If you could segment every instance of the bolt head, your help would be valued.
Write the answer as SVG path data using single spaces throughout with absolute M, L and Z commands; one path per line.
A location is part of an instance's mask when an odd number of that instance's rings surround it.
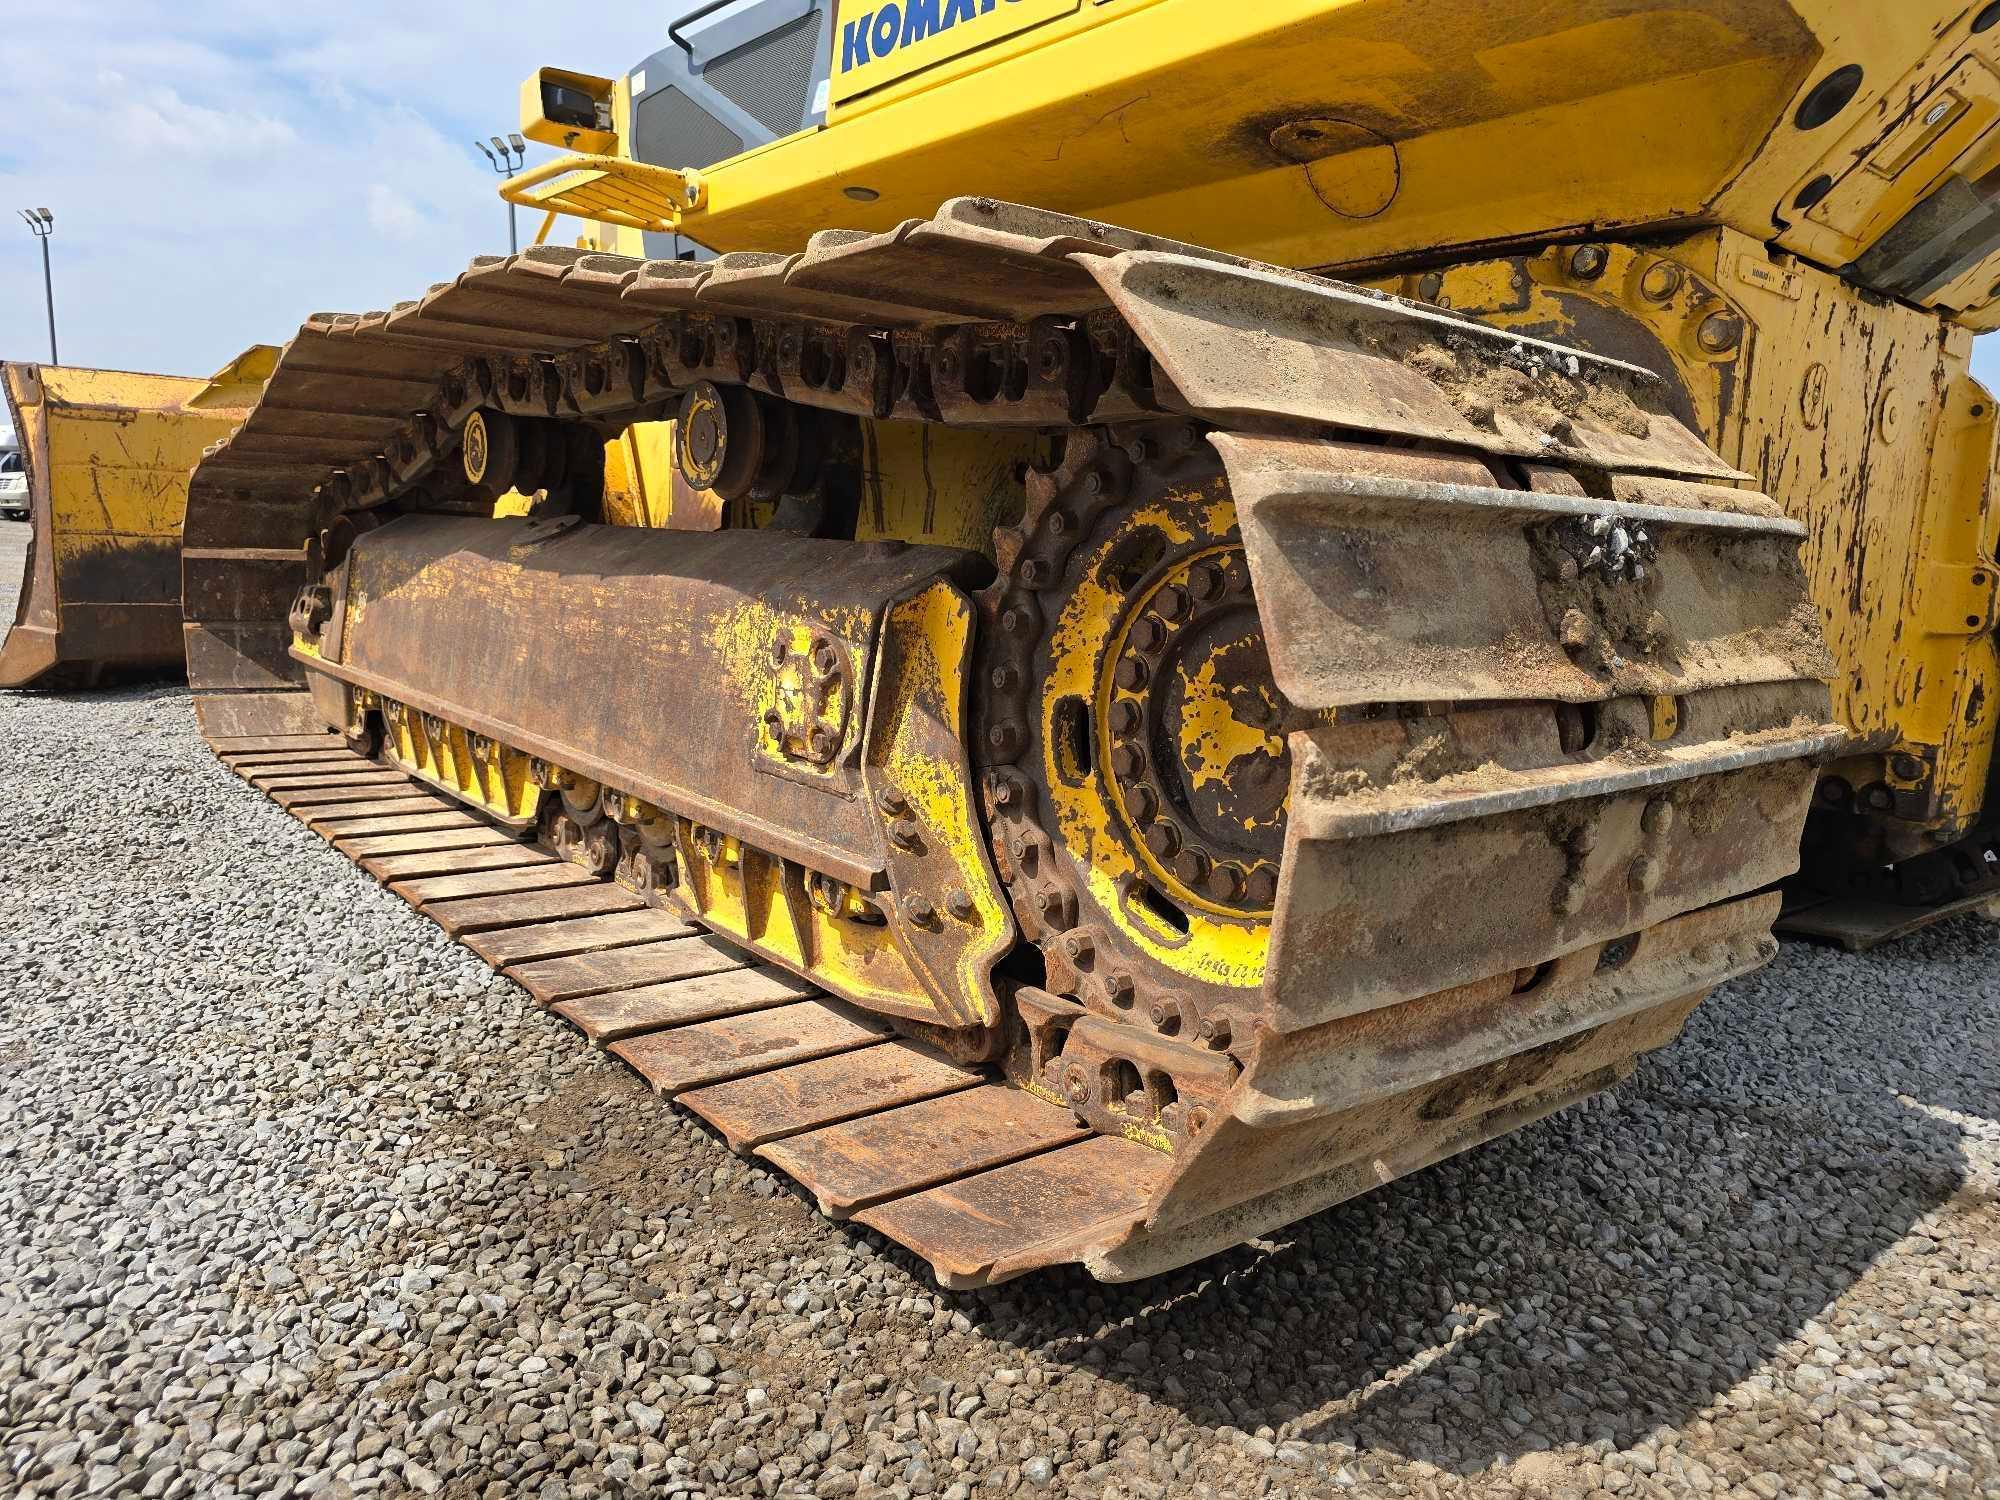
M 1190 886 L 1200 886 L 1209 874 L 1210 862 L 1205 853 L 1198 848 L 1184 848 L 1173 862 L 1174 873 Z
M 1170 822 L 1157 822 L 1147 829 L 1145 836 L 1146 845 L 1156 857 L 1163 860 L 1170 859 L 1180 848 L 1180 834 L 1178 828 Z
M 1641 823 L 1643 832 L 1649 836 L 1662 837 L 1672 830 L 1676 815 L 1674 805 L 1663 796 L 1649 801 L 1642 814 Z
M 1681 288 L 1686 275 L 1679 266 L 1669 262 L 1662 261 L 1654 264 L 1645 274 L 1641 282 L 1641 291 L 1647 298 L 1656 302 L 1666 302 Z
M 976 906 L 970 894 L 963 889 L 954 887 L 946 893 L 946 909 L 955 918 L 962 921 L 970 921 L 976 914 Z
M 1130 699 L 1119 699 L 1112 704 L 1108 716 L 1111 727 L 1115 734 L 1126 735 L 1136 733 L 1144 724 L 1144 712 L 1137 701 Z
M 1178 585 L 1168 585 L 1158 590 L 1153 602 L 1155 610 L 1164 619 L 1170 622 L 1178 622 L 1188 614 L 1191 601 L 1187 590 Z
M 1150 675 L 1150 670 L 1143 658 L 1127 654 L 1118 662 L 1114 675 L 1117 685 L 1127 691 L 1136 692 L 1145 687 Z
M 1222 593 L 1222 580 L 1220 572 L 1211 564 L 1205 562 L 1197 564 L 1189 570 L 1188 585 L 1195 601 L 1210 602 Z
M 1103 977 L 1102 983 L 1105 996 L 1113 1005 L 1121 1009 L 1129 1007 L 1133 1002 L 1135 994 L 1135 983 L 1129 974 L 1117 973 Z
M 1245 898 L 1259 908 L 1270 906 L 1275 900 L 1278 884 L 1278 872 L 1268 865 L 1260 865 L 1249 873 L 1245 883 Z
M 1129 780 L 1141 775 L 1145 766 L 1145 757 L 1136 745 L 1126 743 L 1114 747 L 1110 756 L 1111 767 L 1115 776 L 1122 780 Z
M 1734 313 L 1718 311 L 1707 316 L 1697 328 L 1697 342 L 1704 351 L 1713 354 L 1723 354 L 1736 347 L 1741 340 L 1744 330 L 1742 322 Z
M 1588 245 L 1579 247 L 1571 254 L 1570 267 L 1572 275 L 1582 280 L 1595 280 L 1603 274 L 1608 265 L 1608 253 L 1602 246 Z
M 1244 883 L 1242 873 L 1236 866 L 1228 864 L 1218 864 L 1210 871 L 1207 882 L 1207 888 L 1210 895 L 1219 901 L 1232 902 L 1241 898 Z
M 1587 891 L 1583 880 L 1570 878 L 1558 883 L 1552 904 L 1557 914 L 1567 917 L 1578 915 L 1583 909 L 1586 901 Z
M 1063 952 L 1074 963 L 1087 963 L 1094 953 L 1094 943 L 1089 933 L 1078 930 L 1066 934 L 1062 944 Z

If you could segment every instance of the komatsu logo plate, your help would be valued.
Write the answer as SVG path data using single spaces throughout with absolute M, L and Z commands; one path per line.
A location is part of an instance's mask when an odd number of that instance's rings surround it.
M 835 104 L 1052 19 L 1078 11 L 1082 0 L 838 0 L 834 13 L 831 97 Z

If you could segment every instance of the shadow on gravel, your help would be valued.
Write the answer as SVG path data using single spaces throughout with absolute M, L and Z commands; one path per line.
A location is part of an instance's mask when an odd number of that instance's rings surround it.
M 1614 1094 L 1294 1226 L 1281 1239 L 1131 1287 L 1101 1287 L 1080 1274 L 1036 1278 L 959 1301 L 989 1337 L 1037 1347 L 1214 1426 L 1288 1428 L 1283 1439 L 1386 1450 L 1464 1473 L 1547 1448 L 1605 1438 L 1623 1448 L 1662 1423 L 1677 1424 L 1754 1371 L 1965 1181 L 1959 1128 L 1923 1106 L 1997 1117 L 1994 997 L 1943 992 L 1943 975 L 1994 944 L 1990 929 L 1959 923 L 1889 953 L 1857 958 L 1789 945 L 1776 965 L 1704 1005 L 1680 1042 L 1647 1062 Z

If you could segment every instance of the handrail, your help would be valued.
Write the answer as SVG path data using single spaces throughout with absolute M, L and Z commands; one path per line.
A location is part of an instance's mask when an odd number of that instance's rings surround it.
M 698 170 L 663 167 L 622 157 L 575 153 L 550 159 L 502 183 L 498 189 L 504 201 L 552 213 L 561 213 L 647 232 L 668 233 L 677 231 L 683 215 L 703 208 L 707 190 Z

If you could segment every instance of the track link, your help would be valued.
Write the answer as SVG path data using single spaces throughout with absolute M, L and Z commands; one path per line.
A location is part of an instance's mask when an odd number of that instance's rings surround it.
M 735 1152 L 759 1157 L 795 1178 L 830 1218 L 853 1218 L 924 1257 L 947 1286 L 981 1286 L 1067 1259 L 1131 1221 L 1165 1175 L 1170 1159 L 1141 1145 L 1096 1136 L 1070 1112 L 1009 1084 L 993 1070 L 965 1067 L 701 928 L 648 906 L 625 890 L 466 812 L 414 779 L 355 753 L 336 735 L 213 736 L 208 743 L 225 765 L 561 1019 L 631 1068 L 658 1095 L 709 1122 Z

